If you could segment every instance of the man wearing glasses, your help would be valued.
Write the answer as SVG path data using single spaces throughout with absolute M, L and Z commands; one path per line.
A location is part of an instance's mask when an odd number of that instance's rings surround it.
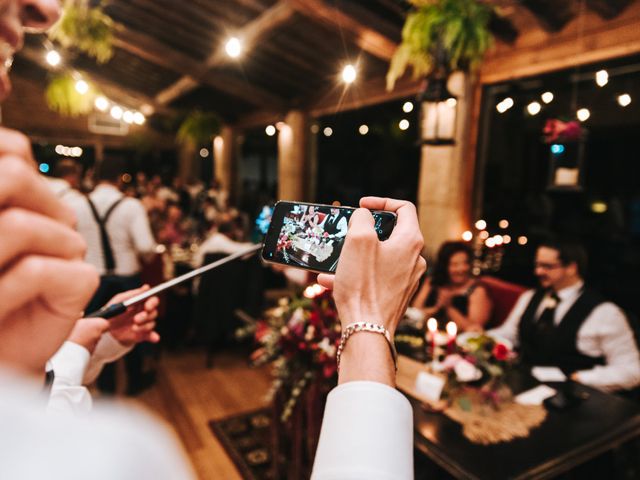
M 607 301 L 596 292 L 585 286 L 584 280 L 587 263 L 586 250 L 579 244 L 562 241 L 549 241 L 540 245 L 536 253 L 534 272 L 539 281 L 540 288 L 523 293 L 503 325 L 490 332 L 508 339 L 518 346 L 523 363 L 534 366 L 556 366 L 574 380 L 605 391 L 632 390 L 640 385 L 640 355 L 632 327 L 626 316 L 616 305 Z

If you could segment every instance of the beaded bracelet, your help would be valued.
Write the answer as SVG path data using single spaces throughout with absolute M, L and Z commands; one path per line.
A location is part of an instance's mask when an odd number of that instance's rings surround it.
M 368 332 L 377 333 L 383 335 L 387 341 L 388 345 L 389 345 L 395 368 L 397 371 L 397 352 L 393 340 L 389 331 L 384 326 L 377 324 L 365 322 L 356 322 L 348 325 L 343 329 L 339 345 L 337 350 L 336 357 L 338 370 L 339 371 L 341 355 L 349 338 L 355 333 L 364 331 Z

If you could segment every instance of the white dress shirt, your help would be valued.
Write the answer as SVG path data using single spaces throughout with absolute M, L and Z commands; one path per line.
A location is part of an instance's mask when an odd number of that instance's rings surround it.
M 129 276 L 139 273 L 141 268 L 138 256 L 155 250 L 156 244 L 152 234 L 147 214 L 141 202 L 134 198 L 125 198 L 114 210 L 107 221 L 106 225 L 116 265 L 114 274 L 124 276 Z M 88 247 L 85 260 L 97 268 L 101 275 L 105 275 L 104 258 L 99 227 L 85 198 L 70 203 L 77 215 L 77 231 L 87 240 Z M 103 216 L 106 212 L 123 194 L 114 186 L 102 183 L 98 185 L 89 196 L 96 207 L 99 215 Z
M 312 480 L 413 480 L 413 411 L 407 399 L 395 389 L 380 383 L 365 381 L 356 381 L 340 385 L 331 391 L 327 400 L 320 437 L 313 468 Z
M 142 411 L 104 404 L 97 404 L 90 416 L 78 417 L 46 413 L 42 391 L 42 384 L 20 376 L 11 371 L 1 370 L 0 376 L 0 450 L 3 456 L 0 465 L 0 479 L 38 480 L 44 479 L 57 480 L 136 480 L 145 479 L 162 480 L 191 479 L 196 478 L 178 442 L 165 428 Z
M 72 202 L 77 200 L 83 198 L 82 193 L 75 189 L 65 180 L 61 178 L 46 177 L 49 187 L 58 198 L 65 202 Z
M 346 236 L 348 228 L 348 222 L 345 216 L 341 216 L 336 227 L 338 230 L 335 235 L 336 238 L 342 238 Z M 324 226 L 326 227 L 327 223 L 334 220 L 338 215 L 333 215 L 331 214 L 327 216 L 324 222 Z
M 47 406 L 47 411 L 51 413 L 67 413 L 75 415 L 88 414 L 92 409 L 92 400 L 89 390 L 83 385 L 89 385 L 97 378 L 105 364 L 117 360 L 130 351 L 132 347 L 127 347 L 121 344 L 109 333 L 105 333 L 100 339 L 92 355 L 85 347 L 67 340 L 50 360 L 48 366 L 55 373 Z
M 255 244 L 248 242 L 239 242 L 235 241 L 223 234 L 218 232 L 214 232 L 200 245 L 193 258 L 192 262 L 194 269 L 202 266 L 206 254 L 211 253 L 234 254 L 245 250 Z
M 623 312 L 611 302 L 605 302 L 595 308 L 580 327 L 577 336 L 577 350 L 582 354 L 594 357 L 605 357 L 606 365 L 596 366 L 589 370 L 578 371 L 577 375 L 580 382 L 605 391 L 626 390 L 640 386 L 640 357 L 633 333 Z M 511 341 L 517 346 L 520 320 L 536 291 L 530 290 L 522 294 L 503 325 L 490 331 Z M 580 295 L 584 283 L 580 282 L 557 292 L 560 301 L 556 307 L 554 321 L 557 326 Z M 536 318 L 540 317 L 545 307 L 544 300 L 536 311 Z

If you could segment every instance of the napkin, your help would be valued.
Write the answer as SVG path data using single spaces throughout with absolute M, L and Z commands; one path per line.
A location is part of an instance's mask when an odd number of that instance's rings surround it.
M 533 367 L 531 373 L 538 381 L 543 382 L 565 382 L 567 379 L 566 375 L 557 367 L 545 367 L 537 366 Z
M 524 392 L 520 394 L 515 397 L 515 402 L 522 405 L 542 405 L 545 399 L 552 397 L 556 394 L 556 390 L 548 386 L 544 385 L 540 385 L 530 390 Z

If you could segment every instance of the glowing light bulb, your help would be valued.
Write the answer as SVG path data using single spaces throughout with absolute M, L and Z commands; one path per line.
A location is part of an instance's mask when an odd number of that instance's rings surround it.
M 61 62 L 61 55 L 55 50 L 49 50 L 46 55 L 45 58 L 48 64 L 52 66 L 58 66 Z
M 541 110 L 541 106 L 539 102 L 535 101 L 533 102 L 532 102 L 527 106 L 527 110 L 530 115 L 534 116 L 538 114 Z
M 225 50 L 228 56 L 232 58 L 237 58 L 241 55 L 242 51 L 242 44 L 240 40 L 236 37 L 232 37 L 225 43 Z
M 601 70 L 597 72 L 596 73 L 595 77 L 597 85 L 601 87 L 605 86 L 608 82 L 609 78 L 609 73 L 605 70 Z
M 582 108 L 578 110 L 576 114 L 578 119 L 579 120 L 583 122 L 589 119 L 590 117 L 590 111 L 586 108 Z
M 631 102 L 632 100 L 629 94 L 625 93 L 623 94 L 622 94 L 617 97 L 617 101 L 620 106 L 624 107 L 628 106 Z
M 414 107 L 413 103 L 409 101 L 408 101 L 404 103 L 402 108 L 403 112 L 408 113 L 410 113 L 412 110 L 413 112 Z
M 205 148 L 202 148 L 199 153 L 202 158 L 207 158 L 209 155 L 209 150 Z
M 139 125 L 143 125 L 146 121 L 146 119 L 145 115 L 141 112 L 135 112 L 134 115 L 133 119 L 135 124 Z
M 408 129 L 410 125 L 410 123 L 407 119 L 403 119 L 399 122 L 399 126 L 398 124 L 400 130 L 404 131 Z
M 554 98 L 554 96 L 552 92 L 548 91 L 546 92 L 544 92 L 541 96 L 542 101 L 546 104 L 548 104 L 552 102 Z
M 123 111 L 122 107 L 116 105 L 111 108 L 110 113 L 110 114 L 114 119 L 118 120 L 122 119 L 124 111 Z
M 330 137 L 333 133 L 333 131 L 331 127 L 325 127 L 323 131 L 323 133 L 326 137 Z
M 265 129 L 265 133 L 269 136 L 274 136 L 276 132 L 276 127 L 272 125 L 268 125 Z
M 503 229 L 505 229 L 509 227 L 509 221 L 505 219 L 503 219 L 499 221 L 499 227 Z
M 75 84 L 75 88 L 78 93 L 82 95 L 86 94 L 89 90 L 89 85 L 86 81 L 81 79 L 82 80 L 78 80 Z
M 466 231 L 462 233 L 462 239 L 467 242 L 472 240 L 473 238 L 473 233 L 470 231 Z
M 108 109 L 109 105 L 109 103 L 108 99 L 102 96 L 98 96 L 95 100 L 94 104 L 97 109 L 102 112 L 104 112 Z
M 131 111 L 128 110 L 124 112 L 122 118 L 126 124 L 132 124 L 134 119 L 134 113 Z
M 361 125 L 360 125 L 359 129 L 359 133 L 362 135 L 366 135 L 369 131 L 369 127 L 365 124 Z
M 476 229 L 480 230 L 484 230 L 487 226 L 487 224 L 485 220 L 478 220 L 475 224 Z
M 528 238 L 525 236 L 522 236 L 518 237 L 518 244 L 523 246 L 527 244 L 528 242 Z
M 349 64 L 343 68 L 342 73 L 342 78 L 345 83 L 350 84 L 354 82 L 356 80 L 357 74 L 356 68 L 353 65 Z

